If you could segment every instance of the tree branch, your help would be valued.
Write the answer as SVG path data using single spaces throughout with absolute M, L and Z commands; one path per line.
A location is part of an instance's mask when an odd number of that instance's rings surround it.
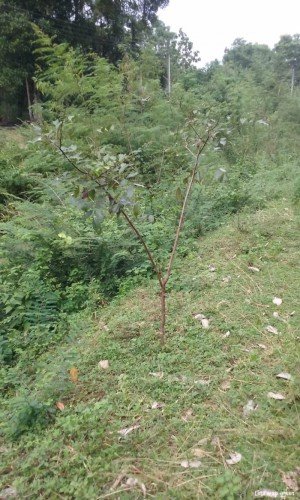
M 174 240 L 173 246 L 168 265 L 166 273 L 163 279 L 163 285 L 166 285 L 170 277 L 175 256 L 179 241 L 179 237 L 184 223 L 184 218 L 187 204 L 191 189 L 194 182 L 195 176 L 196 175 L 200 157 L 202 153 L 210 139 L 211 135 L 211 131 L 209 131 L 205 140 L 199 144 L 194 165 L 188 185 L 186 190 L 185 197 L 183 202 L 177 229 Z
M 130 227 L 141 243 L 146 253 L 154 271 L 156 273 L 160 286 L 162 286 L 162 275 L 147 244 L 146 243 L 144 237 L 126 212 L 122 207 L 120 212 Z M 98 179 L 94 178 L 90 173 L 80 168 L 76 163 L 72 161 L 62 148 L 62 147 L 54 143 L 56 147 L 67 161 L 78 171 L 82 174 L 88 177 L 104 190 L 109 200 L 116 204 L 118 204 L 116 200 L 106 188 L 102 186 Z

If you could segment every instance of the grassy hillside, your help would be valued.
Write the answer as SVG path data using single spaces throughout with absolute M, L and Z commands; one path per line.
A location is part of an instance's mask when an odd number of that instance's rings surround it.
M 156 334 L 159 318 L 157 289 L 154 281 L 126 293 L 98 311 L 79 313 L 73 317 L 73 334 L 65 344 L 49 351 L 36 360 L 34 369 L 18 366 L 21 387 L 12 403 L 5 399 L 2 408 L 3 425 L 7 432 L 1 443 L 1 499 L 10 492 L 20 498 L 74 498 L 78 499 L 127 498 L 253 498 L 255 491 L 264 489 L 295 493 L 298 461 L 296 445 L 299 440 L 299 388 L 297 384 L 299 356 L 296 345 L 299 340 L 299 219 L 288 199 L 280 199 L 254 214 L 242 214 L 228 225 L 200 239 L 196 251 L 177 261 L 170 286 L 168 328 L 168 338 L 164 347 L 160 346 Z M 204 329 L 196 314 L 203 314 L 209 321 L 209 329 Z M 7 436 L 18 436 L 18 431 L 28 427 L 30 431 L 12 442 Z M 230 454 L 241 454 L 236 464 L 227 464 Z M 276 377 L 282 372 L 291 374 L 291 381 Z M 281 394 L 285 399 L 274 400 L 269 393 Z M 282 299 L 282 305 L 273 304 L 274 297 Z

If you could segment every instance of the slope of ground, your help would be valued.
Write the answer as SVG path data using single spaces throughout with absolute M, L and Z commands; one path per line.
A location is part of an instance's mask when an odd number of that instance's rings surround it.
M 168 300 L 168 336 L 165 346 L 161 347 L 156 334 L 159 317 L 157 289 L 154 282 L 128 293 L 97 313 L 95 318 L 78 317 L 77 334 L 64 346 L 39 358 L 37 377 L 24 376 L 24 401 L 51 402 L 53 409 L 50 425 L 23 435 L 15 443 L 3 438 L 1 445 L 2 498 L 11 493 L 20 498 L 76 498 L 80 499 L 113 498 L 225 498 L 254 498 L 254 491 L 267 489 L 297 495 L 297 449 L 299 422 L 299 389 L 296 384 L 297 376 L 299 329 L 299 237 L 297 217 L 286 199 L 252 215 L 243 215 L 229 225 L 200 240 L 199 251 L 176 263 Z M 209 329 L 203 327 L 196 314 L 203 314 L 209 321 Z M 291 374 L 291 380 L 276 377 L 281 373 Z

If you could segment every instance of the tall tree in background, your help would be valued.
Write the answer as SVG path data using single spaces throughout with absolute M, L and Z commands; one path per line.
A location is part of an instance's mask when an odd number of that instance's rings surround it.
M 32 41 L 34 37 L 34 33 L 27 16 L 21 12 L 17 15 L 11 13 L 11 10 L 2 9 L 0 5 L 0 108 L 0 122 L 9 122 L 17 116 L 22 117 L 22 109 L 26 107 L 25 100 L 25 96 L 29 97 L 29 81 L 34 69 L 34 62 L 32 54 Z
M 56 42 L 67 42 L 73 46 L 77 46 L 86 51 L 93 51 L 112 62 L 116 63 L 123 57 L 124 53 L 137 53 L 144 33 L 149 31 L 156 20 L 158 9 L 167 5 L 169 0 L 20 0 L 0 0 L 0 63 L 2 71 L 0 82 L 0 122 L 14 120 L 22 114 L 16 105 L 12 106 L 11 102 L 25 102 L 26 93 L 29 105 L 33 99 L 33 92 L 32 77 L 34 72 L 35 58 L 33 50 L 34 32 L 30 23 L 34 23 L 47 34 L 55 37 Z
M 285 35 L 281 37 L 279 42 L 276 44 L 274 49 L 277 56 L 277 70 L 282 79 L 285 80 L 289 79 L 290 83 L 290 90 L 292 95 L 294 90 L 295 85 L 299 84 L 300 80 L 300 34 L 295 34 L 293 35 Z

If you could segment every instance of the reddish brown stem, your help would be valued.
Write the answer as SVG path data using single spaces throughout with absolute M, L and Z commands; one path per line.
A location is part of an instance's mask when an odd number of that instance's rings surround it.
M 160 297 L 161 299 L 161 316 L 160 335 L 160 339 L 162 344 L 164 344 L 165 338 L 165 334 L 166 314 L 166 286 L 163 282 L 161 285 Z

